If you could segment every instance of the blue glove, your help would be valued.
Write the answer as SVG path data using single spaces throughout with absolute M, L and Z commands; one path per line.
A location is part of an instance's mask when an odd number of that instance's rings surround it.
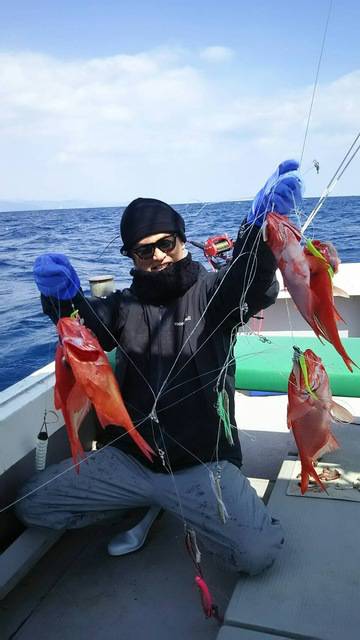
M 63 254 L 49 253 L 38 257 L 35 261 L 33 270 L 35 281 L 39 290 L 43 295 L 55 297 L 61 300 L 65 300 L 73 298 L 80 288 L 80 282 L 77 274 L 67 257 Z
M 287 215 L 301 204 L 303 187 L 300 176 L 296 172 L 299 167 L 299 163 L 295 160 L 287 160 L 282 162 L 274 173 L 267 181 L 264 186 L 257 194 L 252 204 L 252 208 L 247 217 L 247 222 L 252 223 L 258 226 L 262 225 L 266 216 L 269 211 L 275 211 L 281 214 Z

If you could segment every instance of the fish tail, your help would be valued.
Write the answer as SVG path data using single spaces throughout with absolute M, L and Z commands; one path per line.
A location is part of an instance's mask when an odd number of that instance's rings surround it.
M 302 465 L 301 474 L 301 480 L 300 487 L 301 493 L 303 496 L 306 492 L 308 488 L 309 482 L 309 471 L 303 466 Z
M 140 449 L 145 456 L 152 462 L 153 462 L 153 457 L 155 453 L 151 447 L 139 433 L 136 429 L 131 429 L 133 430 L 128 431 L 129 434 L 136 444 Z
M 346 351 L 342 343 L 339 334 L 335 335 L 335 339 L 329 340 L 333 345 L 336 350 L 342 358 L 345 364 L 351 373 L 352 371 L 353 373 L 353 367 L 359 368 L 357 364 L 352 360 Z
M 359 366 L 350 358 L 346 352 L 345 351 L 345 355 L 343 355 L 341 354 L 346 365 L 350 372 L 353 372 L 353 366 L 359 369 Z
M 68 428 L 67 423 L 66 425 L 71 452 L 72 457 L 75 469 L 78 474 L 80 470 L 80 462 L 85 458 L 85 454 L 82 446 L 80 441 L 78 437 L 74 435 L 71 428 Z
M 315 469 L 312 462 L 309 462 L 308 464 L 302 467 L 301 478 L 301 494 L 304 495 L 308 488 L 309 480 L 310 475 L 321 488 L 321 489 L 327 493 L 326 489 Z
M 333 341 L 332 343 L 336 350 L 342 358 L 345 364 L 351 373 L 352 371 L 353 373 L 353 367 L 355 367 L 359 369 L 359 367 L 350 357 L 343 346 L 340 339 L 339 338 L 339 343 L 336 344 L 335 345 Z
M 152 456 L 156 455 L 154 451 L 151 447 L 136 429 L 136 428 L 126 411 L 123 423 L 115 423 L 98 410 L 96 411 L 101 427 L 104 428 L 110 424 L 115 424 L 121 428 L 132 438 L 135 443 L 140 449 L 145 456 L 152 462 L 153 462 Z
M 345 364 L 350 371 L 353 372 L 353 366 L 360 368 L 350 357 L 347 353 L 342 343 L 336 327 L 331 334 L 321 322 L 319 318 L 315 314 L 315 322 L 321 334 L 327 341 L 331 343 L 342 358 Z M 317 333 L 317 337 L 320 337 L 316 331 L 314 332 Z

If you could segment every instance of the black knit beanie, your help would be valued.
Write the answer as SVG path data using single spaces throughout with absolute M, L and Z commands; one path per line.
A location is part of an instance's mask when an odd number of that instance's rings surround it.
M 186 240 L 185 231 L 185 222 L 181 215 L 170 206 L 163 201 L 151 198 L 137 198 L 130 203 L 125 209 L 121 218 L 120 229 L 123 245 L 121 251 L 125 256 L 137 242 L 145 237 L 159 233 L 177 233 L 183 242 Z

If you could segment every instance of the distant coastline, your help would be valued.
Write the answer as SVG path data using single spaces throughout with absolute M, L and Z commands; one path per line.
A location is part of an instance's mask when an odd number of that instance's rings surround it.
M 19 213 L 26 212 L 61 210 L 88 209 L 122 208 L 127 206 L 128 202 L 104 203 L 76 200 L 54 201 L 41 200 L 39 201 L 35 200 L 23 201 L 0 200 L 0 213 L 6 213 L 15 212 Z M 242 197 L 232 200 L 233 199 L 224 200 L 210 201 L 183 202 L 171 203 L 173 207 L 200 204 L 210 204 L 242 202 L 252 202 L 253 196 L 248 197 Z M 357 198 L 360 196 L 354 195 L 347 196 L 339 195 L 331 195 L 328 199 L 339 198 Z M 304 200 L 316 199 L 320 196 L 308 196 Z
M 95 208 L 101 206 L 97 203 L 79 200 L 54 201 L 40 200 L 9 201 L 5 200 L 0 200 L 0 212 L 2 213 L 46 210 L 71 209 Z

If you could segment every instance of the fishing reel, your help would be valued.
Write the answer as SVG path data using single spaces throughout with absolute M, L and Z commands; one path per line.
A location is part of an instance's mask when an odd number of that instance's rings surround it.
M 231 259 L 231 254 L 234 244 L 232 239 L 225 233 L 223 234 L 208 238 L 204 244 L 196 241 L 189 241 L 192 245 L 202 249 L 204 255 L 215 271 L 229 263 Z

